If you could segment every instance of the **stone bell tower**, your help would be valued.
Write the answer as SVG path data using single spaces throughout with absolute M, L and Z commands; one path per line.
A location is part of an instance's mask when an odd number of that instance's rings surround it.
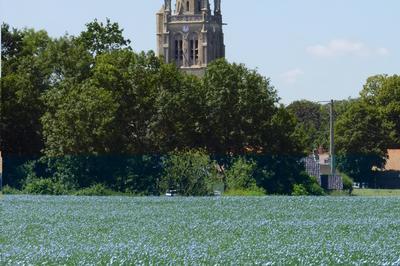
M 214 60 L 225 56 L 225 50 L 221 9 L 221 0 L 214 0 L 214 12 L 211 11 L 209 0 L 176 0 L 174 8 L 172 6 L 172 0 L 164 0 L 164 4 L 161 10 L 157 14 L 157 51 L 158 55 L 163 57 L 166 63 L 174 63 L 184 71 L 199 76 L 203 75 L 208 64 Z

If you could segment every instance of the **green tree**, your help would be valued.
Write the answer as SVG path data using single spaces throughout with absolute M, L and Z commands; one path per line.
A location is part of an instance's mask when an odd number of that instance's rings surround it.
M 323 110 L 320 104 L 304 100 L 296 101 L 287 106 L 287 110 L 295 116 L 297 120 L 297 130 L 304 134 L 304 144 L 307 148 L 307 152 L 310 153 L 312 150 L 324 145 L 326 141 L 323 141 L 324 132 L 325 128 L 323 116 Z
M 22 50 L 23 46 L 24 32 L 23 32 L 14 28 L 12 30 L 9 25 L 5 23 L 2 23 L 1 28 L 1 45 L 2 77 L 13 71 L 16 67 L 15 62 L 20 54 Z
M 78 39 L 72 36 L 65 35 L 65 36 L 53 40 L 46 49 L 44 56 L 47 62 L 51 67 L 50 83 L 52 87 L 55 87 L 65 80 L 74 80 L 77 82 L 81 82 L 91 77 L 91 69 L 94 64 L 94 60 L 91 54 L 87 50 L 79 41 Z
M 263 133 L 272 131 L 272 118 L 277 111 L 277 106 L 278 98 L 275 89 L 270 85 L 270 81 L 259 74 L 255 71 L 247 69 L 244 65 L 230 64 L 224 59 L 214 61 L 209 66 L 203 81 L 205 88 L 205 109 L 206 125 L 204 125 L 203 134 L 206 145 L 209 150 L 215 153 L 224 154 L 231 152 L 235 154 L 239 154 L 243 153 L 245 147 L 259 148 L 260 147 L 267 149 L 272 142 L 268 134 Z
M 169 155 L 164 162 L 164 173 L 159 184 L 160 193 L 164 193 L 170 189 L 176 189 L 180 195 L 187 196 L 203 196 L 210 195 L 213 191 L 213 184 L 218 180 L 216 166 L 216 162 L 212 161 L 206 152 L 199 150 L 189 150 L 181 152 L 174 152 Z
M 385 75 L 378 75 L 369 78 L 366 83 L 362 92 L 361 93 L 361 97 L 363 101 L 377 109 L 379 109 L 383 114 L 385 120 L 393 125 L 394 132 L 395 136 L 393 142 L 389 144 L 387 148 L 394 147 L 400 147 L 400 76 L 396 75 L 391 76 Z
M 156 114 L 151 118 L 150 131 L 156 145 L 156 149 L 161 152 L 168 152 L 175 149 L 196 148 L 204 148 L 204 139 L 202 135 L 205 126 L 204 113 L 204 101 L 202 88 L 200 79 L 194 76 L 186 75 L 178 71 L 175 66 L 165 65 L 160 70 L 160 76 L 158 93 L 154 103 Z
M 372 168 L 377 167 L 382 168 L 387 158 L 387 148 L 392 139 L 391 134 L 391 126 L 385 120 L 383 115 L 376 108 L 361 101 L 358 101 L 351 104 L 347 111 L 343 114 L 337 122 L 335 127 L 336 139 L 336 145 L 338 156 L 338 166 L 346 173 L 357 181 L 369 182 L 372 175 Z
M 113 124 L 116 119 L 115 115 L 118 108 L 118 104 L 113 97 L 111 93 L 104 89 L 95 86 L 89 83 L 77 84 L 63 84 L 66 87 L 50 90 L 45 94 L 44 99 L 47 109 L 41 120 L 43 127 L 43 133 L 45 140 L 45 154 L 51 157 L 69 155 L 101 155 L 115 152 L 114 147 L 111 145 L 113 136 Z
M 23 156 L 34 156 L 39 153 L 42 147 L 40 117 L 43 113 L 43 105 L 40 99 L 41 93 L 45 91 L 49 88 L 49 84 L 48 79 L 51 73 L 49 66 L 43 61 L 43 54 L 48 45 L 51 41 L 45 32 L 36 32 L 32 30 L 27 30 L 20 32 L 14 29 L 12 32 L 7 31 L 8 27 L 3 25 L 2 28 L 2 35 L 6 36 L 4 40 L 2 38 L 2 46 L 7 46 L 2 64 L 3 75 L 1 79 L 1 128 L 2 132 L 1 137 L 2 141 L 1 148 L 6 158 L 8 155 Z
M 130 40 L 123 37 L 123 29 L 120 28 L 118 23 L 112 23 L 107 17 L 106 23 L 100 22 L 96 19 L 92 22 L 86 24 L 86 30 L 82 32 L 78 38 L 80 42 L 84 45 L 84 47 L 90 51 L 92 55 L 97 55 L 113 51 L 120 50 L 124 48 L 129 48 Z
M 93 70 L 93 74 L 92 81 L 99 86 L 111 92 L 119 106 L 117 113 L 118 120 L 115 129 L 115 147 L 118 147 L 122 154 L 146 154 L 160 152 L 155 148 L 159 145 L 154 133 L 162 134 L 151 129 L 154 118 L 157 114 L 156 103 L 161 91 L 163 71 L 166 68 L 153 52 L 136 54 L 131 51 L 125 50 L 120 50 L 101 55 L 96 58 L 96 64 Z M 171 76 L 176 76 L 179 71 L 173 70 L 176 72 L 170 72 Z
M 257 165 L 254 161 L 247 160 L 243 157 L 237 157 L 233 162 L 231 166 L 224 172 L 226 181 L 226 188 L 229 190 L 237 190 L 241 189 L 246 190 L 258 190 L 257 186 L 256 181 L 253 176 Z

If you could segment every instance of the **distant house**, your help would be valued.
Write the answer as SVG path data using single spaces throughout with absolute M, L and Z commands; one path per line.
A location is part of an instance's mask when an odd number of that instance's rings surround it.
M 400 149 L 388 149 L 388 159 L 386 163 L 384 169 L 377 170 L 374 179 L 374 184 L 372 184 L 375 188 L 388 189 L 400 189 Z
M 385 170 L 388 171 L 400 171 L 400 149 L 389 149 L 388 152 L 388 159 L 385 166 Z
M 317 150 L 311 155 L 303 159 L 302 161 L 304 164 L 306 171 L 308 175 L 316 177 L 318 182 L 322 188 L 329 190 L 343 190 L 343 184 L 342 177 L 338 174 L 331 176 L 331 169 L 330 158 L 329 154 L 321 150 Z

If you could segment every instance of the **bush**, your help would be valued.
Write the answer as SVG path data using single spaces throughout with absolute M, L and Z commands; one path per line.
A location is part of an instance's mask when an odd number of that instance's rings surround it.
M 292 193 L 294 184 L 306 184 L 310 177 L 304 172 L 304 165 L 300 162 L 301 156 L 277 155 L 255 155 L 251 157 L 257 164 L 255 172 L 253 176 L 256 180 L 258 186 L 264 188 L 270 194 L 282 194 L 289 195 Z
M 218 180 L 218 174 L 216 168 L 216 162 L 212 161 L 207 153 L 201 150 L 189 150 L 182 152 L 174 152 L 167 157 L 164 162 L 164 172 L 159 183 L 159 189 L 161 194 L 165 193 L 167 190 L 172 189 L 177 190 L 179 195 L 186 196 L 202 196 L 211 195 L 213 192 L 213 186 Z
M 353 190 L 353 181 L 349 176 L 345 174 L 341 174 L 343 182 L 343 190 L 346 190 L 350 192 Z
M 292 197 L 293 196 L 305 196 L 309 195 L 309 194 L 306 188 L 303 184 L 295 184 L 293 187 Z
M 253 177 L 254 172 L 256 167 L 256 162 L 246 160 L 245 158 L 239 157 L 233 163 L 225 172 L 226 184 L 226 188 L 229 190 L 245 190 L 250 189 L 257 188 L 256 181 Z
M 59 182 L 56 182 L 51 179 L 33 179 L 28 183 L 26 184 L 23 191 L 26 193 L 30 194 L 47 195 L 59 195 L 68 194 L 69 192 L 64 185 Z
M 320 196 L 325 195 L 325 191 L 324 190 L 319 184 L 316 177 L 310 175 L 305 186 L 309 195 Z
M 14 195 L 18 194 L 22 194 L 23 193 L 19 190 L 11 187 L 7 185 L 3 187 L 1 191 L 3 194 Z
M 95 184 L 90 187 L 79 190 L 74 194 L 77 196 L 109 196 L 117 193 L 115 192 L 114 192 L 102 184 Z

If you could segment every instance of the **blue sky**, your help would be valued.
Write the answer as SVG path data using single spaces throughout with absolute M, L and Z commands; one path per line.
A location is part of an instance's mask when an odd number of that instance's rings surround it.
M 400 73 L 400 0 L 274 0 L 248 0 L 244 1 L 232 0 L 222 0 L 222 10 L 225 23 L 225 42 L 228 61 L 243 63 L 250 68 L 257 69 L 263 75 L 271 78 L 272 84 L 276 87 L 283 103 L 287 104 L 294 100 L 303 99 L 314 100 L 343 99 L 357 96 L 368 76 L 384 73 L 391 74 Z M 75 35 L 84 29 L 84 24 L 96 18 L 103 20 L 107 17 L 121 25 L 125 30 L 125 36 L 132 39 L 134 50 L 155 50 L 155 13 L 161 8 L 162 0 L 6 0 L 0 0 L 0 19 L 15 27 L 30 27 L 47 30 L 51 36 L 57 37 L 67 33 Z

